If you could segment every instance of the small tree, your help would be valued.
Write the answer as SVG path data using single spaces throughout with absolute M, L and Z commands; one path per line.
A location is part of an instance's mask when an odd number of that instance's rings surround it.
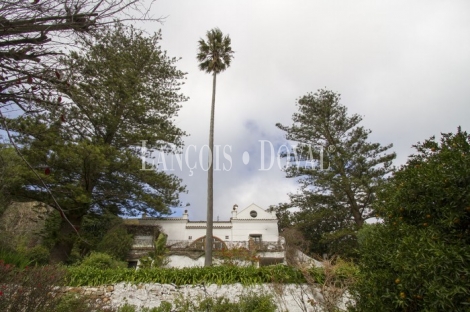
M 414 146 L 417 151 L 395 175 L 376 203 L 378 217 L 383 218 L 383 224 L 372 225 L 361 230 L 359 238 L 361 259 L 360 264 L 361 278 L 356 287 L 357 311 L 468 311 L 470 303 L 470 136 L 459 128 L 456 134 L 443 134 L 440 143 L 433 137 Z

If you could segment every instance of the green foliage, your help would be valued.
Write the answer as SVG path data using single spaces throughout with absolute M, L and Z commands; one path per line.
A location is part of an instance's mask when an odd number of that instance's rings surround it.
M 161 267 L 167 264 L 168 260 L 166 256 L 167 251 L 166 245 L 167 237 L 164 233 L 160 233 L 154 243 L 154 250 L 147 255 L 148 256 L 140 258 L 140 268 L 144 268 Z
M 249 293 L 240 297 L 239 305 L 240 306 L 238 311 L 245 312 L 253 311 L 254 312 L 275 312 L 277 307 L 273 300 L 272 296 L 268 295 L 259 295 L 255 293 Z
M 98 270 L 125 268 L 128 266 L 125 262 L 116 260 L 112 256 L 105 253 L 93 252 L 91 254 L 84 258 L 79 267 L 85 268 L 89 267 L 94 268 Z
M 162 301 L 159 307 L 150 308 L 144 307 L 143 307 L 139 309 L 134 306 L 127 303 L 122 306 L 118 308 L 117 312 L 134 312 L 138 311 L 143 312 L 171 312 L 172 310 L 172 304 L 168 302 L 164 301 Z
M 40 245 L 38 245 L 31 248 L 25 250 L 25 256 L 29 259 L 31 263 L 39 265 L 49 264 L 50 252 L 50 251 L 47 247 Z
M 118 260 L 125 261 L 133 242 L 132 235 L 128 234 L 122 219 L 109 213 L 103 214 L 90 214 L 83 217 L 80 226 L 79 232 L 81 237 L 74 235 L 71 237 L 73 241 L 73 248 L 69 257 L 69 263 L 75 263 L 80 261 L 93 250 L 102 253 L 106 253 Z
M 68 267 L 67 284 L 70 286 L 89 286 L 108 285 L 121 282 L 138 283 L 172 283 L 177 285 L 194 284 L 227 284 L 240 283 L 246 285 L 268 283 L 274 280 L 281 283 L 300 283 L 305 282 L 303 275 L 299 270 L 291 267 L 280 265 L 257 268 L 253 267 L 233 267 L 227 266 L 196 268 L 184 268 L 182 269 L 170 268 L 132 269 L 122 268 L 102 270 L 92 266 Z
M 175 305 L 180 312 L 204 312 L 208 311 L 213 312 L 239 312 L 238 304 L 230 302 L 228 298 L 224 298 L 218 297 L 219 298 L 205 297 L 206 298 L 200 297 L 195 299 L 189 298 L 179 298 L 175 300 Z
M 21 177 L 21 173 L 26 169 L 25 165 L 22 161 L 13 147 L 2 144 L 0 144 L 0 217 L 8 205 L 13 199 L 18 199 L 13 196 L 15 189 L 20 188 L 24 181 Z
M 119 307 L 117 311 L 120 312 L 136 312 L 136 307 L 127 303 L 126 302 L 123 306 Z
M 125 261 L 131 248 L 133 243 L 133 239 L 132 235 L 128 234 L 126 229 L 124 225 L 120 224 L 110 229 L 104 236 L 97 246 L 96 251 L 106 253 L 119 260 Z
M 60 237 L 60 231 L 62 220 L 58 211 L 54 211 L 50 214 L 49 214 L 45 222 L 44 228 L 41 231 L 42 241 L 42 245 L 48 248 L 49 250 L 55 246 Z
M 172 310 L 172 304 L 168 302 L 164 301 L 162 301 L 159 307 L 150 309 L 143 308 L 141 311 L 142 312 L 171 312 Z
M 290 205 L 282 206 L 279 212 L 283 217 L 283 223 L 292 224 L 303 232 L 305 237 L 311 242 L 311 252 L 318 254 L 339 254 L 345 257 L 355 257 L 356 232 L 373 213 L 372 205 L 380 188 L 388 173 L 392 171 L 391 162 L 395 157 L 395 153 L 387 153 L 392 145 L 382 146 L 378 143 L 368 143 L 368 137 L 371 132 L 359 125 L 362 119 L 358 114 L 348 115 L 346 106 L 340 103 L 340 95 L 331 91 L 319 89 L 316 93 L 303 96 L 297 101 L 298 112 L 293 114 L 293 126 L 276 125 L 286 133 L 286 139 L 294 141 L 298 144 L 295 149 L 284 154 L 290 160 L 286 170 L 287 177 L 299 178 L 300 193 L 290 195 L 291 201 Z M 284 213 L 287 207 L 299 207 L 300 211 L 292 214 Z
M 162 37 L 159 33 L 149 37 L 131 27 L 115 24 L 95 33 L 93 39 L 85 38 L 79 42 L 80 48 L 61 60 L 66 70 L 61 74 L 68 79 L 58 86 L 61 97 L 52 105 L 45 105 L 42 114 L 22 115 L 7 121 L 12 130 L 18 133 L 16 140 L 21 147 L 21 152 L 47 185 L 69 218 L 79 224 L 82 217 L 92 212 L 119 214 L 145 212 L 152 215 L 169 213 L 169 207 L 179 204 L 178 194 L 184 190 L 180 179 L 163 171 L 157 171 L 148 163 L 143 164 L 139 144 L 145 139 L 147 147 L 164 152 L 174 151 L 182 146 L 185 133 L 175 125 L 173 119 L 186 99 L 179 90 L 185 75 L 174 66 L 178 59 L 168 57 L 158 44 Z M 58 208 L 48 192 L 30 170 L 25 170 L 16 175 L 22 182 L 20 186 L 12 189 L 12 195 L 37 200 Z M 141 170 L 143 165 L 149 170 Z M 43 101 L 39 95 L 37 101 Z
M 230 67 L 234 52 L 231 47 L 231 39 L 227 34 L 225 37 L 219 28 L 214 28 L 206 33 L 207 41 L 201 38 L 198 42 L 199 45 L 198 50 L 197 59 L 199 62 L 199 69 L 208 73 L 218 74 Z
M 470 302 L 470 136 L 459 128 L 457 133 L 442 134 L 440 143 L 433 137 L 414 146 L 417 151 L 395 175 L 386 189 L 380 194 L 377 204 L 377 213 L 384 221 L 383 223 L 367 227 L 359 234 L 361 259 L 360 264 L 361 277 L 355 288 L 358 311 L 468 311 Z
M 104 237 L 111 228 L 120 226 L 123 222 L 122 219 L 116 216 L 109 213 L 102 214 L 89 214 L 83 217 L 81 221 L 80 228 L 80 233 L 86 243 L 81 245 L 82 249 L 89 250 L 96 250 L 97 247 L 104 238 Z
M 200 297 L 195 300 L 192 298 L 179 298 L 175 300 L 175 306 L 179 312 L 272 312 L 276 311 L 277 306 L 273 301 L 273 297 L 269 295 L 258 294 L 254 293 L 240 295 L 238 302 L 231 302 L 228 298 L 216 297 L 218 298 L 206 297 Z
M 90 307 L 86 300 L 85 301 L 83 297 L 76 294 L 70 293 L 66 293 L 60 297 L 59 301 L 56 307 L 55 308 L 54 312 L 86 312 L 90 311 Z
M 16 251 L 12 249 L 3 246 L 1 247 L 0 248 L 0 261 L 4 264 L 8 264 L 20 269 L 23 269 L 29 265 L 33 262 L 29 259 L 29 257 L 22 253 Z

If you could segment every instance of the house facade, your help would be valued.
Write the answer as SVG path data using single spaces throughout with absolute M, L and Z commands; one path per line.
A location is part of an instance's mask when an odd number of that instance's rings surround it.
M 239 212 L 237 204 L 233 206 L 230 221 L 213 221 L 213 250 L 240 248 L 251 250 L 255 250 L 261 264 L 266 263 L 283 263 L 285 258 L 283 237 L 279 237 L 277 219 L 275 213 L 263 209 L 254 203 Z M 190 221 L 187 209 L 181 217 L 158 218 L 144 217 L 133 221 L 134 224 L 148 227 L 157 226 L 167 235 L 167 246 L 170 250 L 169 257 L 169 266 L 175 267 L 194 266 L 202 266 L 204 262 L 204 256 L 205 238 L 207 225 L 206 221 Z M 135 242 L 133 249 L 138 250 L 152 247 L 153 237 L 146 235 L 134 235 Z M 140 253 L 134 253 L 136 258 Z M 136 261 L 136 259 L 129 259 L 129 261 Z

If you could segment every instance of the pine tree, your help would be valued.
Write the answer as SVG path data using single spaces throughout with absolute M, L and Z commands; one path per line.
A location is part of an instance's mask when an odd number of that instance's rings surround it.
M 284 155 L 295 159 L 286 169 L 287 177 L 298 178 L 301 193 L 291 195 L 291 205 L 301 209 L 294 217 L 297 221 L 297 226 L 303 230 L 307 237 L 313 233 L 311 240 L 324 245 L 313 250 L 318 253 L 339 253 L 342 249 L 332 247 L 350 245 L 356 232 L 373 213 L 371 205 L 375 199 L 377 191 L 387 176 L 393 169 L 391 165 L 396 153 L 386 153 L 393 145 L 382 146 L 378 143 L 368 143 L 368 136 L 371 131 L 359 126 L 361 118 L 358 114 L 348 115 L 346 107 L 340 103 L 340 95 L 328 90 L 320 90 L 315 94 L 310 93 L 300 98 L 297 104 L 299 111 L 293 115 L 293 122 L 292 126 L 276 125 L 286 132 L 286 138 L 297 143 L 293 153 Z

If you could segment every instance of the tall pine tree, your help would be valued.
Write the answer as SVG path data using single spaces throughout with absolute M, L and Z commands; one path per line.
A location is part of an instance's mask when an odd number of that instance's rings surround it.
M 311 242 L 312 251 L 319 254 L 351 254 L 352 250 L 346 250 L 354 245 L 356 232 L 373 213 L 371 206 L 375 198 L 376 193 L 382 182 L 392 170 L 391 165 L 396 153 L 386 153 L 393 145 L 382 146 L 378 143 L 370 143 L 367 138 L 371 131 L 359 126 L 362 118 L 358 115 L 348 115 L 346 107 L 340 103 L 340 95 L 331 91 L 322 89 L 314 94 L 310 93 L 300 98 L 297 104 L 299 111 L 293 115 L 293 124 L 289 127 L 277 123 L 278 127 L 286 132 L 286 138 L 298 144 L 291 155 L 284 155 L 296 159 L 286 169 L 287 177 L 298 178 L 300 189 L 299 194 L 291 194 L 291 205 L 301 209 L 290 216 L 293 222 Z

